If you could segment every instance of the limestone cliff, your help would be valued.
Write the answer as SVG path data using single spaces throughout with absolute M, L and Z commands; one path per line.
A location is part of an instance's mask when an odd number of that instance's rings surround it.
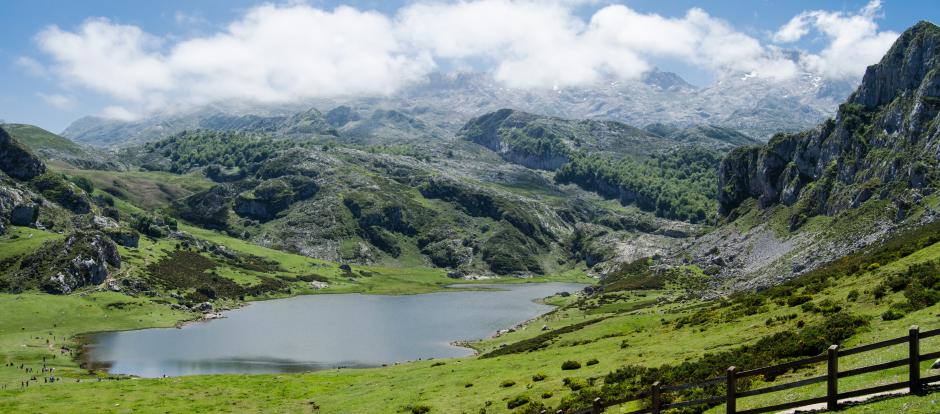
M 921 22 L 904 32 L 879 63 L 868 68 L 860 86 L 838 110 L 836 117 L 810 130 L 795 134 L 777 134 L 765 146 L 740 148 L 733 151 L 722 161 L 719 172 L 719 213 L 728 217 L 745 200 L 754 198 L 761 209 L 779 203 L 798 206 L 790 227 L 798 226 L 807 216 L 835 214 L 857 206 L 872 197 L 893 198 L 910 187 L 929 194 L 936 185 L 937 166 L 940 161 L 940 136 L 937 129 L 940 110 L 940 28 L 928 22 Z

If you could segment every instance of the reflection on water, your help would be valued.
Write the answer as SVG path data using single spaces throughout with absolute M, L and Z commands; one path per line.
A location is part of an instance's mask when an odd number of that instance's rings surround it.
M 305 296 L 254 303 L 244 308 L 227 312 L 225 319 L 190 325 L 180 329 L 174 328 L 105 333 L 91 336 L 87 356 L 92 366 L 108 368 L 112 373 L 150 377 L 226 373 L 280 373 L 301 372 L 342 367 L 366 367 L 416 359 L 463 356 L 471 354 L 471 350 L 450 345 L 455 340 L 481 338 L 552 309 L 532 301 L 562 291 L 576 292 L 585 285 L 558 283 L 499 285 L 499 290 L 446 292 L 418 295 L 392 296 L 350 294 Z

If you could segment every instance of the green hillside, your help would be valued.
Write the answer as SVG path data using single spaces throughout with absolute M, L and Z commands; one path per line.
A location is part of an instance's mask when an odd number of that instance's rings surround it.
M 86 157 L 88 154 L 77 144 L 65 138 L 53 133 L 32 125 L 22 124 L 3 124 L 2 128 L 6 130 L 9 134 L 35 152 L 42 154 L 58 154 L 75 157 Z

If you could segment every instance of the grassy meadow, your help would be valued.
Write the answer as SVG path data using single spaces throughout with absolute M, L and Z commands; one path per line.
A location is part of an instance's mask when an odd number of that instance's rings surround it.
M 574 393 L 573 388 L 599 386 L 610 372 L 626 364 L 654 367 L 698 360 L 705 355 L 733 351 L 760 338 L 820 322 L 827 316 L 809 306 L 795 305 L 769 296 L 752 310 L 753 301 L 736 299 L 717 305 L 689 299 L 679 290 L 618 291 L 579 301 L 573 297 L 552 297 L 546 302 L 562 306 L 517 331 L 470 344 L 483 355 L 507 347 L 514 350 L 495 357 L 471 357 L 406 363 L 382 368 L 332 370 L 302 374 L 260 375 L 224 375 L 114 381 L 89 381 L 31 385 L 29 389 L 8 388 L 0 392 L 0 411 L 85 412 L 298 412 L 339 413 L 431 412 L 450 413 L 511 413 L 510 402 L 529 401 L 555 406 Z M 13 362 L 26 360 L 39 367 L 39 356 L 49 352 L 43 341 L 51 333 L 58 338 L 89 331 L 167 325 L 182 317 L 141 298 L 142 305 L 110 307 L 106 304 L 122 295 L 98 292 L 84 297 L 75 295 L 62 298 L 36 294 L 1 297 L 2 312 L 33 313 L 17 319 L 4 320 L 0 340 L 4 358 Z M 909 326 L 917 323 L 924 330 L 940 328 L 936 304 L 888 321 L 881 316 L 893 305 L 904 300 L 903 291 L 875 298 L 875 287 L 884 279 L 911 266 L 938 260 L 940 244 L 932 244 L 900 259 L 858 273 L 830 279 L 819 291 L 813 282 L 796 289 L 791 296 L 808 296 L 816 308 L 835 305 L 866 320 L 868 325 L 844 342 L 847 347 L 905 335 Z M 908 412 L 934 412 L 936 396 L 903 397 L 851 408 L 845 412 L 878 412 L 901 407 Z M 823 383 L 740 400 L 740 409 L 821 395 Z M 842 370 L 902 358 L 907 349 L 899 345 L 841 360 Z M 902 379 L 907 372 L 900 367 L 894 371 L 853 377 L 839 382 L 844 391 Z M 415 273 L 423 283 L 403 282 L 391 271 L 377 267 L 374 271 L 397 289 L 381 289 L 386 294 L 408 287 L 433 289 L 443 276 Z M 812 367 L 752 385 L 756 387 L 820 374 L 822 367 Z M 76 377 L 92 378 L 74 367 L 76 362 L 61 357 L 56 360 L 64 371 Z M 13 387 L 24 376 L 15 368 L 4 368 L 3 379 Z M 922 343 L 922 353 L 940 349 L 940 339 L 932 338 Z M 580 369 L 562 370 L 563 362 L 579 361 Z M 69 311 L 89 310 L 81 316 L 57 319 Z M 611 410 L 625 412 L 639 407 L 635 403 Z M 721 405 L 708 412 L 723 412 Z M 341 289 L 356 290 L 353 283 Z M 60 319 L 64 328 L 54 327 Z

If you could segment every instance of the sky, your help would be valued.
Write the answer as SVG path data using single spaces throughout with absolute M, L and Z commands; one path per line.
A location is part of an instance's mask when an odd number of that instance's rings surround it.
M 870 0 L 814 1 L 563 0 L 331 1 L 164 0 L 159 2 L 87 0 L 80 1 L 0 0 L 0 77 L 4 86 L 0 99 L 0 121 L 34 124 L 58 133 L 78 117 L 91 115 L 130 120 L 160 111 L 182 110 L 214 102 L 287 103 L 325 97 L 385 95 L 419 81 L 432 71 L 483 70 L 510 88 L 561 88 L 588 85 L 606 78 L 635 79 L 655 68 L 674 72 L 701 87 L 728 73 L 748 73 L 773 81 L 784 81 L 807 71 L 829 79 L 859 80 L 866 66 L 876 63 L 900 33 L 919 20 L 940 21 L 940 10 L 932 1 Z

